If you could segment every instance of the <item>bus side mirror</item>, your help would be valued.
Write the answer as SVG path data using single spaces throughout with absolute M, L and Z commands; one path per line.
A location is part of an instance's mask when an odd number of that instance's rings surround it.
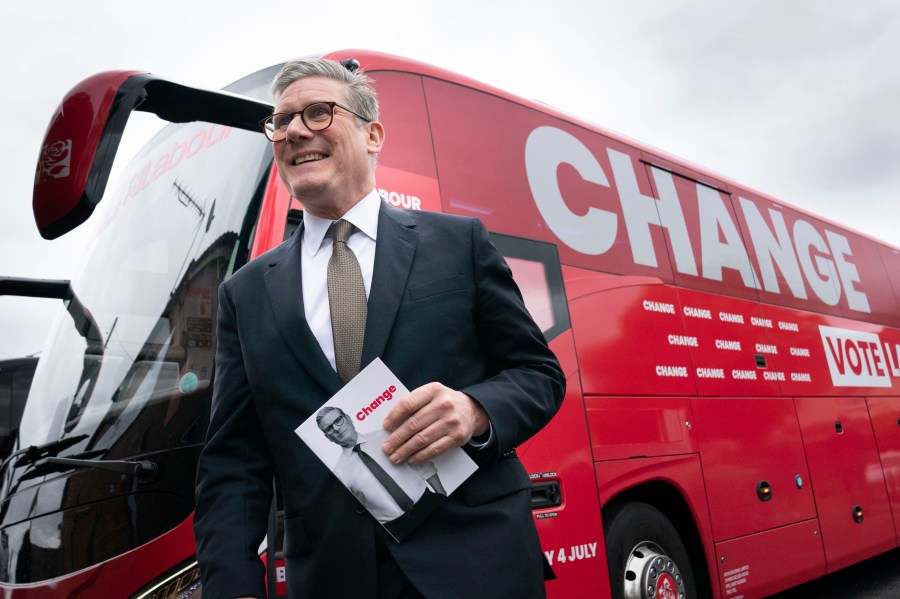
M 135 110 L 150 112 L 169 122 L 203 121 L 259 132 L 258 122 L 272 112 L 272 106 L 264 102 L 226 92 L 203 90 L 189 87 L 136 71 L 111 71 L 95 75 L 76 85 L 65 97 L 57 109 L 45 134 L 36 170 L 33 197 L 33 211 L 40 234 L 46 239 L 54 239 L 77 227 L 89 217 L 103 196 L 120 140 L 131 112 Z

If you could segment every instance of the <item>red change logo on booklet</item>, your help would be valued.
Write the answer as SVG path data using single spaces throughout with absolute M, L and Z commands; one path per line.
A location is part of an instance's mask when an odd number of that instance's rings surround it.
M 394 396 L 397 390 L 396 386 L 392 385 L 386 389 L 367 406 L 364 406 L 356 415 L 357 420 L 362 421 L 376 409 L 385 401 L 390 401 Z

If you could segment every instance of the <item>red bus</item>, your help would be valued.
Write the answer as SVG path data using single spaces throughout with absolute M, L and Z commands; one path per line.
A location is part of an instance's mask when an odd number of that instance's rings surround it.
M 772 594 L 898 546 L 900 505 L 900 250 L 801 211 L 746 187 L 537 103 L 414 61 L 363 51 L 342 51 L 327 55 L 364 69 L 376 81 L 388 138 L 377 169 L 377 191 L 391 205 L 481 217 L 509 262 L 529 307 L 567 373 L 568 391 L 561 410 L 548 427 L 517 450 L 533 479 L 533 508 L 545 555 L 557 577 L 546 584 L 549 597 L 706 597 L 744 599 Z M 82 271 L 70 284 L 95 324 L 93 340 L 62 314 L 42 356 L 21 424 L 17 451 L 28 450 L 2 472 L 0 579 L 5 596 L 199 597 L 191 524 L 195 467 L 210 413 L 217 286 L 238 267 L 291 235 L 302 212 L 273 170 L 271 148 L 253 125 L 269 111 L 268 86 L 278 66 L 248 76 L 226 89 L 234 95 L 196 90 L 138 73 L 105 73 L 81 83 L 65 98 L 48 131 L 36 179 L 34 214 L 44 236 L 56 237 L 91 217 L 97 230 Z M 119 136 L 131 109 L 152 111 L 172 122 L 137 155 L 121 183 L 104 189 Z

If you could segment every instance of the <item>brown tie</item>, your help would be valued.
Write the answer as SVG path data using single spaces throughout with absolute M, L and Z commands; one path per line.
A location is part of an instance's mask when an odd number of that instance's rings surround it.
M 333 247 L 327 270 L 327 281 L 337 372 L 343 381 L 347 382 L 359 373 L 367 312 L 365 289 L 360 266 L 353 252 L 347 245 L 347 240 L 355 228 L 351 223 L 342 219 L 335 222 L 329 228 L 329 234 L 333 240 Z

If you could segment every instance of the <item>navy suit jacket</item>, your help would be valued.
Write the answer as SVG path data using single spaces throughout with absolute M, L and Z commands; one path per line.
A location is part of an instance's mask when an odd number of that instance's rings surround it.
M 433 380 L 471 395 L 490 417 L 494 440 L 483 450 L 466 449 L 480 469 L 399 545 L 385 535 L 390 552 L 410 579 L 426 597 L 530 597 L 543 595 L 542 556 L 530 508 L 529 477 L 512 450 L 543 427 L 558 409 L 565 390 L 565 377 L 525 307 L 508 268 L 479 220 L 436 213 L 403 211 L 381 204 L 362 365 L 379 356 L 410 390 Z M 263 564 L 257 555 L 272 498 L 272 474 L 278 472 L 284 494 L 286 576 L 291 597 L 370 597 L 375 595 L 375 536 L 384 532 L 293 431 L 343 386 L 305 321 L 301 287 L 300 232 L 289 240 L 238 270 L 219 290 L 214 394 L 209 434 L 199 464 L 195 529 L 205 594 L 215 599 L 243 595 L 265 596 Z

